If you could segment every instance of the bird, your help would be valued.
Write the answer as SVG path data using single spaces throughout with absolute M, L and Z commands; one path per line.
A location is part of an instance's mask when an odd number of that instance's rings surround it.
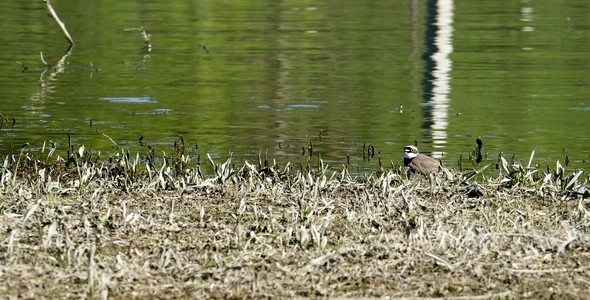
M 434 174 L 438 173 L 442 167 L 442 165 L 440 161 L 430 157 L 423 154 L 420 154 L 417 147 L 412 145 L 404 146 L 404 164 L 411 172 L 425 175 Z

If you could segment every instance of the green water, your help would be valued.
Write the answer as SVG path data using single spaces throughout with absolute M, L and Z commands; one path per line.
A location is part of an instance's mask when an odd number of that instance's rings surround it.
M 360 170 L 376 170 L 377 160 L 363 161 L 363 144 L 373 145 L 385 164 L 400 162 L 404 145 L 418 142 L 421 150 L 442 158 L 450 166 L 475 147 L 475 139 L 481 135 L 490 162 L 495 162 L 498 152 L 524 160 L 535 150 L 537 164 L 563 160 L 565 148 L 574 167 L 584 167 L 590 147 L 590 21 L 589 1 L 437 1 L 403 1 L 380 0 L 363 2 L 353 1 L 55 1 L 51 2 L 77 44 L 67 53 L 68 43 L 41 1 L 8 1 L 0 3 L 5 16 L 0 22 L 5 34 L 0 36 L 0 112 L 8 121 L 0 131 L 0 152 L 5 154 L 27 142 L 26 151 L 37 152 L 46 140 L 56 141 L 65 152 L 69 132 L 75 143 L 108 153 L 115 150 L 105 134 L 130 152 L 148 153 L 138 142 L 140 135 L 159 152 L 172 153 L 174 141 L 182 134 L 191 155 L 211 153 L 214 157 L 225 157 L 230 150 L 239 159 L 252 159 L 261 149 L 280 162 L 305 163 L 301 148 L 312 141 L 315 151 L 329 164 L 337 167 L 346 162 L 347 153 Z M 149 35 L 153 50 L 147 54 L 140 32 L 129 29 L 143 27 Z M 44 69 L 39 52 L 52 67 L 62 60 L 63 68 Z M 24 72 L 17 61 L 29 67 Z

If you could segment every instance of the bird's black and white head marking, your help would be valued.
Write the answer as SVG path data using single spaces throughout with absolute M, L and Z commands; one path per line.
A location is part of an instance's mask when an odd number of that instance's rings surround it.
M 416 157 L 419 153 L 418 148 L 412 145 L 409 145 L 404 148 L 404 159 L 410 159 L 410 160 Z

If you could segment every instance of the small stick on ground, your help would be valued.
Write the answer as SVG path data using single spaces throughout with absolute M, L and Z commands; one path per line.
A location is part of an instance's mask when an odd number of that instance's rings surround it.
M 425 252 L 424 253 L 425 255 L 436 260 L 439 263 L 447 267 L 451 272 L 454 271 L 454 267 L 452 264 L 445 260 L 431 253 Z
M 50 0 L 43 0 L 43 1 L 47 6 L 48 9 L 52 16 L 56 21 L 62 30 L 66 38 L 70 44 L 71 46 L 75 44 L 73 40 L 69 34 L 66 28 L 64 23 L 61 21 L 52 7 L 49 1 Z

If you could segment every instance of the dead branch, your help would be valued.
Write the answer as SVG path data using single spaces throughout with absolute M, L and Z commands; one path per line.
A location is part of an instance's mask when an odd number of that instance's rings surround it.
M 52 16 L 56 21 L 62 30 L 67 40 L 69 41 L 70 45 L 75 45 L 74 41 L 73 40 L 69 34 L 66 28 L 64 23 L 61 21 L 52 7 L 49 1 L 50 0 L 43 0 Z
M 150 42 L 150 37 L 147 33 L 143 27 L 139 27 L 141 28 L 133 28 L 125 29 L 125 31 L 138 31 L 142 34 L 144 41 L 144 46 L 141 48 L 146 50 L 149 54 L 150 50 L 151 52 L 152 46 Z
M 18 61 L 15 62 L 20 65 L 21 65 L 23 69 L 22 72 L 25 72 L 28 68 L 25 64 Z
M 43 52 L 40 52 L 40 56 L 41 60 L 48 68 L 51 67 L 44 59 Z

